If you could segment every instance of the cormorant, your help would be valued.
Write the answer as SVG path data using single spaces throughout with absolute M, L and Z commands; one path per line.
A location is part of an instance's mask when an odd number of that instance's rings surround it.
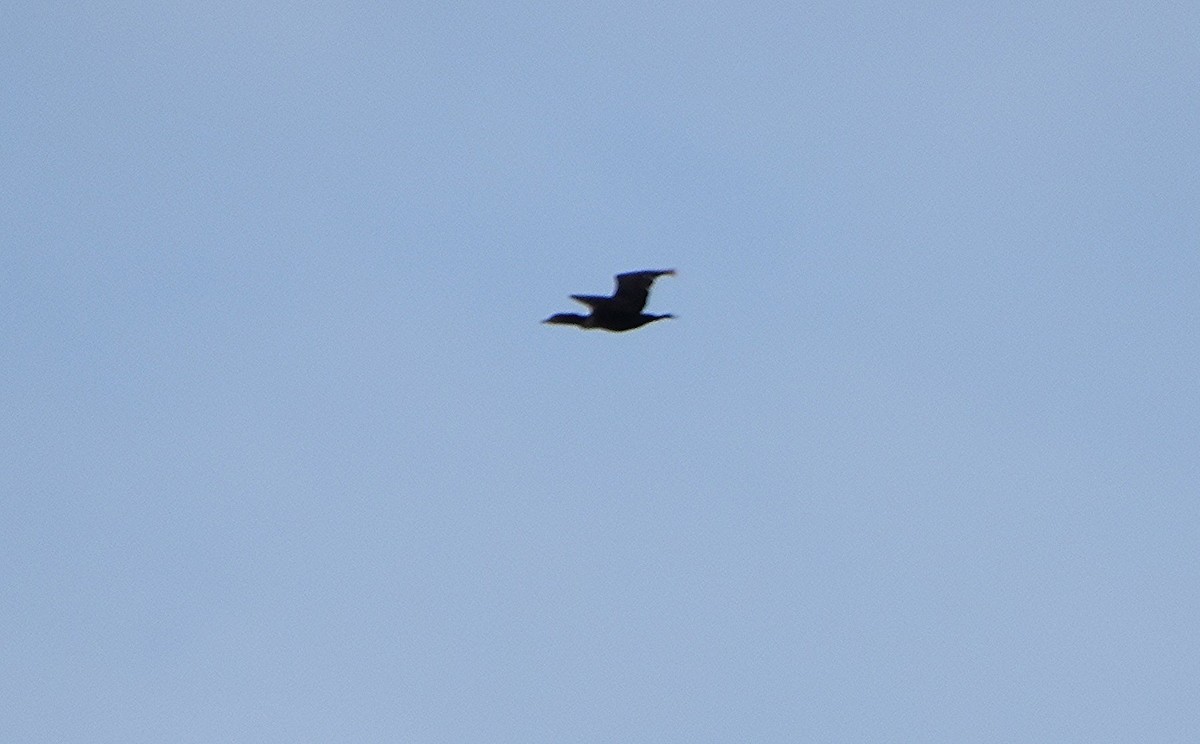
M 573 299 L 592 308 L 588 316 L 569 313 L 555 314 L 542 322 L 551 324 L 575 325 L 585 329 L 597 328 L 615 332 L 631 330 L 657 320 L 673 318 L 672 314 L 656 315 L 643 313 L 652 283 L 657 277 L 676 274 L 673 270 L 652 270 L 629 272 L 616 275 L 616 288 L 612 297 L 585 295 L 570 295 Z

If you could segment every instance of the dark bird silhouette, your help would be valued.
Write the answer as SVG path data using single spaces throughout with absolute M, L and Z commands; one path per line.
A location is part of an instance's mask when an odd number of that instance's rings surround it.
M 575 325 L 585 329 L 601 329 L 616 332 L 632 330 L 657 320 L 673 318 L 672 314 L 655 315 L 642 313 L 646 304 L 651 286 L 657 277 L 676 274 L 674 270 L 645 270 L 616 275 L 616 289 L 611 297 L 587 295 L 570 295 L 573 299 L 592 308 L 588 316 L 570 313 L 555 314 L 542 322 L 552 324 Z

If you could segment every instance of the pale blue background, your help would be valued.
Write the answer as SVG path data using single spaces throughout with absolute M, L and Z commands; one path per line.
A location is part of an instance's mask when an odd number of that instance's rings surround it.
M 293 3 L 9 3 L 0 14 L 0 311 L 0 579 L 0 739 L 9 742 L 1200 742 L 1200 6 L 1193 2 L 497 2 Z M 574 309 L 566 294 L 607 292 L 616 271 L 672 267 L 648 306 L 680 317 L 620 336 L 538 325 L 549 313 Z

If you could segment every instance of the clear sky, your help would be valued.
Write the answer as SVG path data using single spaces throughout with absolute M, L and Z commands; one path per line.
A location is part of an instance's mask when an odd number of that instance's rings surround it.
M 9 742 L 1200 742 L 1200 6 L 1193 2 L 493 2 L 9 3 L 0 14 L 0 581 L 0 739 Z M 623 335 L 540 325 L 575 293 L 606 293 L 620 270 L 678 268 L 657 284 L 647 309 L 679 316 Z

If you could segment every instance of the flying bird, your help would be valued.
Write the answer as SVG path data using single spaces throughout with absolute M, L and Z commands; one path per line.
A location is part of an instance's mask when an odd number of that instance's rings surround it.
M 676 275 L 673 270 L 650 270 L 629 272 L 616 275 L 616 289 L 611 297 L 588 295 L 571 295 L 572 299 L 590 307 L 592 311 L 587 316 L 570 313 L 555 314 L 542 322 L 550 324 L 575 325 L 587 330 L 595 328 L 616 332 L 632 330 L 657 320 L 673 318 L 672 314 L 655 315 L 642 312 L 646 304 L 651 286 L 657 277 Z

